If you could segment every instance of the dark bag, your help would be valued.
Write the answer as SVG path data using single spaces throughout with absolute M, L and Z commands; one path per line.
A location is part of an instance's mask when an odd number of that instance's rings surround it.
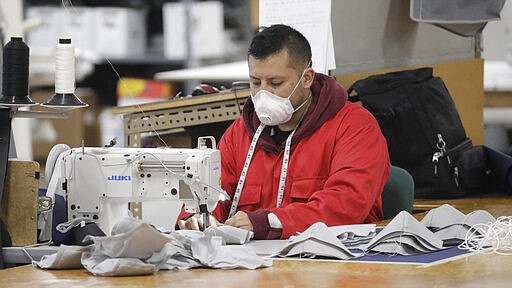
M 363 106 L 375 116 L 387 141 L 392 165 L 402 167 L 411 173 L 415 182 L 415 198 L 447 198 L 460 197 L 482 191 L 486 167 L 483 147 L 474 147 L 467 137 L 455 105 L 441 78 L 432 76 L 432 68 L 427 67 L 418 69 L 390 73 L 372 76 L 355 82 L 348 90 L 350 95 L 357 94 L 348 98 L 351 102 L 361 101 Z
M 484 150 L 486 157 L 488 170 L 487 168 L 486 183 L 489 191 L 500 194 L 512 193 L 512 156 L 493 149 L 486 146 L 484 146 Z

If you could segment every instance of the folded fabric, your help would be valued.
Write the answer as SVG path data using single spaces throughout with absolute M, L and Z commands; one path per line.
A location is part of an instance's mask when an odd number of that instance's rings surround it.
M 487 224 L 494 223 L 497 219 L 491 215 L 488 211 L 484 210 L 476 210 L 467 214 L 463 221 L 463 224 L 471 227 L 477 224 Z
M 332 226 L 327 228 L 349 249 L 355 248 L 359 249 L 362 244 L 365 244 L 370 242 L 376 234 L 376 224 L 354 224 L 350 225 Z
M 126 218 L 120 220 L 112 229 L 112 236 L 101 237 L 87 236 L 85 240 L 92 240 L 94 244 L 89 247 L 75 246 L 66 246 L 62 245 L 58 252 L 44 257 L 41 261 L 34 264 L 47 269 L 81 268 L 82 266 L 94 275 L 110 276 L 146 275 L 155 273 L 162 269 L 187 269 L 197 267 L 204 267 L 226 269 L 233 269 L 238 268 L 253 269 L 271 266 L 273 262 L 260 258 L 251 248 L 240 245 L 225 245 L 225 243 L 246 243 L 253 235 L 248 231 L 238 228 L 226 226 L 209 228 L 206 232 L 187 230 L 172 231 L 168 234 L 162 233 L 149 224 L 134 218 Z
M 123 217 L 114 224 L 112 228 L 110 236 L 111 235 L 115 235 L 124 233 L 128 232 L 132 230 L 136 227 L 143 222 L 141 219 L 134 217 Z
M 328 227 L 329 232 L 330 231 L 339 238 L 341 234 L 342 235 L 349 233 L 355 236 L 361 237 L 365 237 L 375 232 L 376 230 L 376 224 L 349 224 L 351 225 L 346 225 L 332 226 Z
M 145 259 L 150 257 L 154 253 L 160 251 L 169 240 L 169 239 L 165 234 L 161 233 L 152 226 L 144 222 L 134 222 L 137 226 L 126 232 L 110 236 L 102 237 L 88 236 L 83 239 L 88 240 L 92 240 L 94 243 L 95 252 L 114 258 L 134 258 Z
M 201 262 L 204 266 L 212 268 L 231 269 L 239 268 L 254 269 L 262 267 L 268 267 L 272 265 L 272 262 L 264 259 L 256 255 L 256 253 L 247 247 L 236 245 L 222 245 L 222 244 L 219 238 L 206 236 L 195 240 L 193 240 L 191 247 L 193 257 Z
M 471 212 L 466 215 L 461 212 L 452 206 L 450 205 L 446 204 L 429 211 L 422 220 L 421 223 L 434 232 L 434 234 L 442 240 L 445 246 L 457 245 L 461 243 L 465 240 L 467 232 L 474 226 L 478 224 L 487 224 L 495 222 L 496 220 L 490 213 L 484 210 L 476 210 Z M 478 226 L 475 232 L 483 234 L 485 231 L 478 231 Z
M 443 242 L 422 224 L 406 211 L 402 211 L 396 215 L 387 226 L 375 236 L 366 246 L 366 251 L 380 252 L 393 254 L 408 255 L 420 253 L 437 251 L 443 249 Z
M 423 218 L 420 222 L 425 226 L 429 228 L 439 228 L 448 226 L 454 224 L 461 223 L 466 215 L 464 214 L 452 206 L 448 204 L 444 204 L 436 208 L 430 210 Z
M 154 274 L 158 271 L 155 265 L 146 263 L 140 259 L 134 258 L 113 258 L 97 253 L 83 253 L 81 261 L 83 267 L 93 274 L 100 276 L 130 276 Z
M 82 268 L 81 260 L 81 256 L 84 251 L 88 251 L 92 249 L 92 246 L 74 246 L 60 245 L 56 253 L 48 255 L 43 255 L 39 262 L 34 260 L 32 264 L 40 268 L 47 269 L 77 269 Z
M 309 258 L 324 257 L 342 259 L 348 259 L 360 256 L 360 254 L 353 253 L 350 251 L 341 242 L 328 228 L 325 223 L 317 222 L 312 225 L 306 230 L 296 236 L 290 237 L 290 241 L 276 254 L 282 257 L 296 257 Z
M 193 257 L 192 253 L 189 245 L 189 250 L 174 244 L 177 242 L 168 242 L 160 252 L 153 254 L 150 258 L 146 260 L 147 263 L 154 264 L 158 270 L 188 269 L 203 266 L 200 261 Z

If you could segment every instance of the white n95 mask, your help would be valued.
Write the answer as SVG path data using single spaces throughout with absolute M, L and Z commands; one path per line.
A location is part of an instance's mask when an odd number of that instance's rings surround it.
M 253 96 L 251 92 L 251 98 L 253 102 L 256 113 L 262 124 L 273 126 L 282 124 L 289 121 L 294 113 L 307 103 L 306 99 L 298 108 L 294 109 L 290 99 L 297 88 L 304 75 L 307 68 L 303 72 L 297 83 L 289 96 L 285 98 L 281 97 L 263 89 L 259 91 Z

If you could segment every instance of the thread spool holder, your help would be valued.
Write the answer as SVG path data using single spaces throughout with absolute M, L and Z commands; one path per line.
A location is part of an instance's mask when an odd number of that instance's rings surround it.
M 59 119 L 64 119 L 69 118 L 70 114 L 69 112 L 65 111 L 54 112 L 40 111 L 30 111 L 20 110 L 16 107 L 17 108 L 11 108 L 10 114 L 11 118 L 38 118 Z

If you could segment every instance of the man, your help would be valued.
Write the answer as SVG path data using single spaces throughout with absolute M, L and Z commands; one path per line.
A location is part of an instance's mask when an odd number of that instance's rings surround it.
M 389 174 L 390 165 L 386 142 L 374 117 L 362 107 L 346 101 L 347 93 L 333 78 L 315 72 L 311 67 L 311 49 L 306 37 L 287 25 L 273 25 L 257 33 L 254 37 L 248 50 L 251 98 L 246 101 L 242 115 L 224 133 L 218 147 L 221 151 L 222 169 L 222 186 L 228 193 L 232 200 L 220 202 L 213 213 L 215 219 L 225 224 L 253 231 L 255 239 L 285 239 L 308 228 L 312 224 L 320 221 L 329 226 L 377 221 L 382 219 L 381 192 Z M 181 220 L 177 223 L 181 229 L 198 229 L 198 220 L 194 216 L 185 221 Z

